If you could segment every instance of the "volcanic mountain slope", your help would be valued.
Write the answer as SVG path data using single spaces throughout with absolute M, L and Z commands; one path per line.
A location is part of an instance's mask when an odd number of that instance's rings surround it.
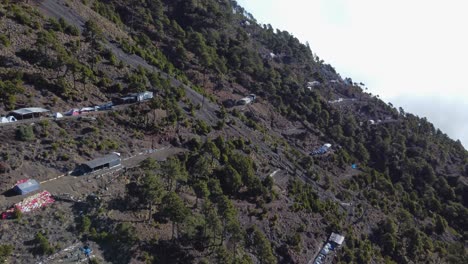
M 346 236 L 343 247 L 337 250 L 333 263 L 466 263 L 468 155 L 459 142 L 454 142 L 425 119 L 396 109 L 364 91 L 349 78 L 344 79 L 289 33 L 259 23 L 234 1 L 220 0 L 184 1 L 180 0 L 110 1 L 45 0 L 41 1 L 0 1 L 0 116 L 20 107 L 45 107 L 55 112 L 101 104 L 133 92 L 152 91 L 155 97 L 147 102 L 119 105 L 113 109 L 59 119 L 41 118 L 0 125 L 0 154 L 1 210 L 6 209 L 25 197 L 10 195 L 9 188 L 22 178 L 33 178 L 43 182 L 41 187 L 55 195 L 56 203 L 42 210 L 16 215 L 18 219 L 2 221 L 0 260 L 6 257 L 11 263 L 74 262 L 79 247 L 89 244 L 93 250 L 93 262 L 117 263 L 307 263 L 316 256 L 332 231 Z M 77 178 L 67 174 L 79 164 L 114 151 L 121 153 L 122 167 Z M 236 100 L 253 93 L 258 97 L 251 105 L 235 105 Z M 329 142 L 332 148 L 324 155 L 311 156 L 310 152 Z

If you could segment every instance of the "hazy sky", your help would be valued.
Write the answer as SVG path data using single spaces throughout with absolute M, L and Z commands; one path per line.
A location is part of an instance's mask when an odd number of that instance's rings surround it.
M 304 43 L 308 41 L 313 52 L 326 62 L 335 67 L 342 77 L 351 77 L 354 82 L 364 82 L 372 94 L 379 94 L 382 99 L 421 117 L 425 117 L 453 139 L 460 139 L 465 147 L 468 148 L 468 54 L 468 0 L 282 0 L 238 0 L 239 4 L 252 13 L 259 23 L 269 23 L 275 28 L 288 31 L 298 38 Z

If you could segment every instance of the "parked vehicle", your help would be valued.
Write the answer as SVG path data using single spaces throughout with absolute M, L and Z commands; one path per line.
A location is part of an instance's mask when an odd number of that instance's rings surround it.
M 99 109 L 99 107 L 97 106 L 93 106 L 95 107 L 85 107 L 80 109 L 80 113 L 84 113 L 89 112 L 98 111 Z
M 108 102 L 108 103 L 98 106 L 98 110 L 101 111 L 105 110 L 109 110 L 113 109 L 114 104 L 112 102 Z
M 71 109 L 63 114 L 66 116 L 76 116 L 80 115 L 80 113 L 79 109 Z

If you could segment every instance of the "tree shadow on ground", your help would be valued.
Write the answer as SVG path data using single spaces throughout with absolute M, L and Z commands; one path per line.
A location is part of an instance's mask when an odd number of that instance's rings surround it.
M 107 206 L 109 210 L 117 210 L 121 212 L 130 211 L 134 212 L 149 208 L 149 206 L 146 202 L 146 197 L 144 196 L 144 192 L 141 186 L 140 186 L 135 182 L 131 182 L 126 185 L 126 192 L 125 196 L 121 197 L 116 197 L 109 201 Z
M 183 263 L 192 263 L 194 258 L 189 252 L 181 247 L 177 240 L 171 241 L 173 240 L 161 240 L 154 243 L 148 244 L 143 246 L 142 249 L 148 252 L 155 257 L 154 263 L 164 263 L 168 264 Z

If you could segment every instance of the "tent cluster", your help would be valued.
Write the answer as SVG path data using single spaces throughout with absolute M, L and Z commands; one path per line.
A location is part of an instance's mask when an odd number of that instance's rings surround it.
M 81 114 L 89 112 L 109 110 L 113 108 L 114 105 L 129 103 L 141 102 L 149 100 L 153 98 L 153 92 L 145 91 L 146 92 L 128 94 L 124 97 L 117 98 L 113 100 L 115 102 L 108 102 L 104 104 L 100 105 L 78 108 L 73 108 L 66 112 L 62 113 L 58 112 L 47 115 L 57 119 L 66 116 L 77 116 Z M 13 111 L 6 117 L 0 117 L 0 123 L 6 123 L 15 122 L 19 119 L 23 119 L 39 117 L 51 111 L 43 108 L 33 107 L 29 108 L 25 108 L 19 109 Z
M 325 262 L 325 259 L 328 254 L 332 251 L 334 251 L 341 246 L 344 241 L 345 237 L 341 235 L 336 233 L 332 233 L 329 239 L 317 256 L 314 262 L 312 263 L 317 264 L 321 264 Z
M 319 148 L 315 150 L 310 153 L 313 156 L 318 155 L 322 155 L 327 153 L 331 147 L 332 145 L 328 143 L 325 144 Z

